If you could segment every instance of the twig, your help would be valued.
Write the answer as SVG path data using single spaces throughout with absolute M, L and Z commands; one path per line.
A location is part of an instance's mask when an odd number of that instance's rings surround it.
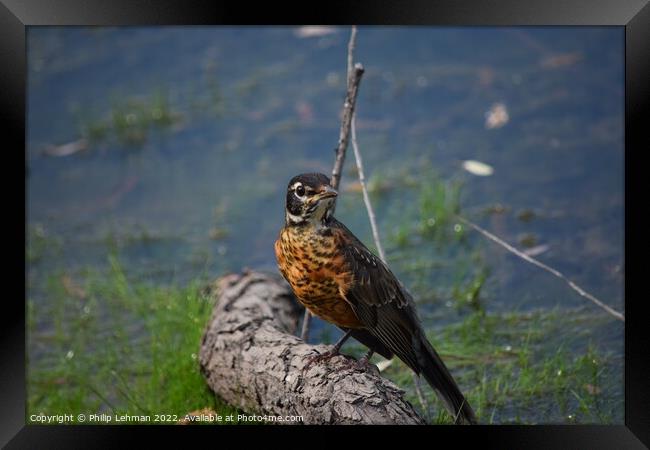
M 311 321 L 312 316 L 310 312 L 307 310 L 305 310 L 302 326 L 301 335 L 301 339 L 305 342 L 307 342 Z
M 367 210 L 369 219 L 376 248 L 382 261 L 386 264 L 386 259 L 384 251 L 380 241 L 378 229 L 374 213 L 367 190 L 363 168 L 362 158 L 357 144 L 356 135 L 356 120 L 354 115 L 351 124 L 351 131 L 352 147 L 354 152 L 358 173 L 359 180 L 362 190 L 364 202 Z
M 360 64 L 353 65 L 353 56 L 356 40 L 356 26 L 352 26 L 350 38 L 348 45 L 347 66 L 347 89 L 346 98 L 343 107 L 343 112 L 338 145 L 336 149 L 336 155 L 330 185 L 337 190 L 340 182 L 342 168 L 349 139 L 351 123 L 355 107 L 359 86 L 364 70 L 363 66 Z M 306 342 L 308 338 L 311 320 L 311 314 L 307 309 L 305 311 L 301 333 L 301 338 Z
M 353 27 L 349 46 L 348 47 L 348 59 L 347 94 L 343 109 L 343 114 L 338 146 L 336 150 L 336 157 L 330 184 L 333 188 L 338 189 L 344 160 L 349 141 L 352 117 L 353 117 L 360 80 L 365 70 L 361 64 L 357 63 L 352 68 L 352 61 L 350 53 L 354 50 L 356 34 L 356 27 Z
M 416 393 L 424 414 L 427 421 L 431 420 L 428 403 L 422 392 L 420 382 L 420 378 L 413 372 L 412 376 Z M 459 412 L 460 414 L 460 409 Z
M 456 214 L 458 219 L 482 234 L 489 239 L 505 248 L 507 250 L 532 264 L 537 266 L 546 271 L 563 280 L 574 290 L 583 297 L 588 299 L 614 317 L 619 320 L 625 322 L 625 318 L 623 314 L 613 309 L 583 289 L 556 269 L 552 268 L 530 256 L 520 251 L 491 233 L 470 221 Z

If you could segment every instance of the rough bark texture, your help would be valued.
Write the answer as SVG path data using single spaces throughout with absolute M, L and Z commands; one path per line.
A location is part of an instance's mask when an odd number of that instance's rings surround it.
M 215 310 L 203 336 L 200 352 L 201 369 L 211 389 L 227 402 L 249 413 L 276 415 L 301 415 L 305 424 L 420 424 L 424 423 L 404 396 L 404 392 L 391 382 L 381 377 L 374 364 L 361 369 L 350 363 L 354 359 L 340 355 L 325 361 L 316 362 L 303 373 L 303 369 L 310 357 L 327 351 L 331 347 L 324 345 L 309 345 L 293 334 L 297 329 L 302 309 L 293 296 L 288 285 L 278 276 L 253 272 L 238 275 L 230 275 L 215 282 L 213 291 L 216 298 Z

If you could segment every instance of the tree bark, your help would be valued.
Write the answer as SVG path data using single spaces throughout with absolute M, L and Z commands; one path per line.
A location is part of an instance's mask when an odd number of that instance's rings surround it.
M 203 335 L 199 356 L 201 369 L 211 389 L 226 402 L 247 412 L 261 415 L 302 416 L 302 422 L 287 422 L 310 424 L 424 424 L 423 420 L 404 397 L 404 392 L 391 382 L 381 377 L 375 365 L 358 368 L 351 357 L 339 355 L 327 360 L 313 363 L 307 370 L 303 370 L 310 357 L 327 351 L 331 347 L 324 345 L 308 345 L 295 335 L 303 309 L 295 299 L 288 285 L 278 276 L 254 272 L 248 272 L 243 274 L 229 275 L 216 281 L 212 290 L 216 300 L 212 317 Z

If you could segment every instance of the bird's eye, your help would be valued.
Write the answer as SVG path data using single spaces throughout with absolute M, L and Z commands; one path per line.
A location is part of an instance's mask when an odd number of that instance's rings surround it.
M 305 190 L 304 186 L 300 185 L 297 187 L 296 188 L 296 194 L 301 197 L 304 196 L 305 192 Z

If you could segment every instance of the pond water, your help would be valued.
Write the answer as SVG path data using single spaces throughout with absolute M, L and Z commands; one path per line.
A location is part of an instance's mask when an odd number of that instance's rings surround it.
M 348 27 L 167 27 L 83 28 L 31 27 L 28 32 L 27 189 L 27 248 L 28 296 L 40 328 L 49 326 L 39 312 L 49 300 L 48 280 L 66 273 L 78 279 L 85 268 L 107 269 L 109 252 L 117 252 L 130 278 L 161 284 L 183 284 L 197 278 L 207 279 L 245 267 L 276 272 L 273 243 L 284 220 L 284 193 L 290 177 L 309 170 L 331 174 L 345 89 L 345 70 Z M 474 232 L 451 220 L 444 234 L 426 233 L 427 226 L 435 230 L 435 195 L 426 189 L 436 183 L 459 185 L 460 213 L 517 247 L 528 250 L 616 310 L 624 312 L 624 204 L 623 185 L 624 29 L 601 27 L 449 28 L 360 26 L 355 57 L 365 68 L 357 106 L 358 139 L 389 264 L 420 301 L 425 322 L 434 329 L 459 320 L 466 312 L 451 300 L 478 279 L 480 307 L 489 313 L 553 310 L 570 314 L 582 308 L 598 314 L 599 309 L 567 287 L 564 282 L 514 256 Z M 585 323 L 574 346 L 590 341 L 616 361 L 611 374 L 612 420 L 622 422 L 623 324 L 611 319 L 593 335 Z M 346 162 L 336 216 L 371 247 L 372 238 L 350 151 Z M 490 176 L 477 176 L 462 168 L 465 160 L 478 160 L 494 169 Z M 316 320 L 311 340 L 318 341 L 334 331 Z

